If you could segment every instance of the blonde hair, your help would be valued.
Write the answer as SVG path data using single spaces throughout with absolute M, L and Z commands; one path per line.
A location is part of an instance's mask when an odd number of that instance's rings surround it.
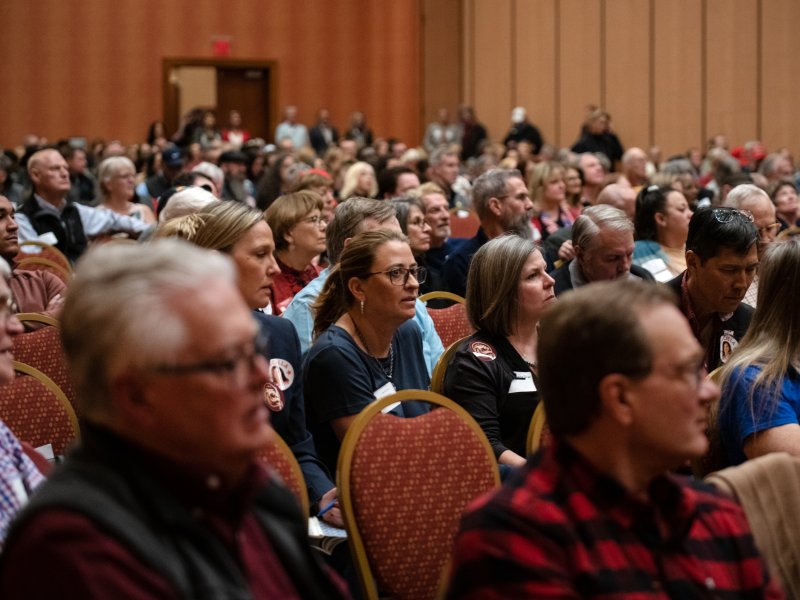
M 122 169 L 126 167 L 130 168 L 133 174 L 136 175 L 136 169 L 134 163 L 128 158 L 124 156 L 114 156 L 105 159 L 99 164 L 97 175 L 97 186 L 102 197 L 108 197 L 109 191 L 108 184 L 113 177 L 117 175 Z
M 372 184 L 369 192 L 369 196 L 374 198 L 378 192 L 378 187 L 374 169 L 369 163 L 361 161 L 352 164 L 346 171 L 340 196 L 342 200 L 346 200 L 350 197 L 353 196 L 358 185 L 358 181 L 361 174 L 365 172 L 371 172 L 373 176 L 372 179 Z
M 202 223 L 197 229 L 193 236 L 187 239 L 198 246 L 226 253 L 230 253 L 234 245 L 253 227 L 261 221 L 267 221 L 263 213 L 242 203 L 233 201 L 223 201 L 208 207 L 201 213 Z

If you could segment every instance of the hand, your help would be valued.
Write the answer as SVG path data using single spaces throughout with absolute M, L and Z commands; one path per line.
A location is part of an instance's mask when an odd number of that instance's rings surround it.
M 327 523 L 340 528 L 344 528 L 344 524 L 339 506 L 338 504 L 323 515 L 320 518 Z M 325 507 L 332 502 L 338 499 L 338 492 L 337 488 L 332 488 L 321 497 L 319 501 L 319 505 L 321 509 Z
M 573 259 L 575 255 L 574 248 L 571 240 L 566 240 L 560 247 L 558 253 L 558 257 L 563 260 L 566 261 Z
M 64 298 L 61 294 L 57 294 L 50 300 L 46 308 L 46 312 L 53 313 L 54 315 L 58 315 L 64 303 Z

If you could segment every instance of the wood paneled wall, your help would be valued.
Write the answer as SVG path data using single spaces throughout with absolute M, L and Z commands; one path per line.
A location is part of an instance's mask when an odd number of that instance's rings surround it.
M 658 144 L 666 156 L 700 145 L 717 132 L 727 134 L 733 146 L 759 138 L 772 150 L 786 145 L 797 154 L 800 149 L 800 124 L 796 108 L 800 82 L 795 70 L 796 50 L 793 43 L 800 18 L 800 3 L 795 0 L 463 0 L 464 101 L 475 106 L 479 119 L 485 123 L 493 139 L 501 140 L 509 126 L 511 107 L 524 105 L 548 141 L 562 147 L 575 141 L 588 104 L 604 106 L 612 115 L 614 126 L 624 145 L 647 147 Z
M 164 57 L 210 57 L 212 36 L 232 37 L 231 58 L 278 63 L 278 105 L 297 104 L 303 121 L 311 124 L 319 107 L 328 106 L 337 125 L 343 128 L 351 110 L 364 110 L 375 133 L 416 143 L 440 106 L 454 109 L 462 101 L 473 105 L 494 139 L 501 139 L 508 127 L 511 107 L 523 104 L 550 143 L 573 144 L 588 104 L 606 106 L 625 146 L 659 144 L 666 155 L 700 145 L 714 133 L 725 132 L 733 145 L 760 138 L 772 149 L 786 145 L 799 154 L 800 120 L 795 118 L 800 81 L 796 74 L 796 29 L 800 19 L 798 0 L 377 0 L 71 0 L 3 0 L 0 5 L 4 33 L 0 38 L 2 106 L 0 113 L 0 145 L 18 145 L 25 133 L 36 132 L 53 139 L 75 135 L 101 136 L 131 142 L 143 139 L 148 122 L 162 118 L 161 64 Z
M 211 57 L 213 36 L 232 37 L 231 58 L 278 62 L 278 104 L 297 104 L 302 122 L 313 123 L 318 108 L 327 106 L 337 127 L 344 127 L 352 110 L 363 110 L 376 134 L 417 140 L 421 126 L 420 0 L 302 0 L 1 0 L 0 12 L 3 34 L 0 38 L 0 87 L 3 91 L 0 113 L 0 146 L 18 145 L 25 133 L 34 132 L 53 140 L 73 135 L 100 136 L 130 142 L 143 140 L 149 122 L 162 118 L 162 57 Z

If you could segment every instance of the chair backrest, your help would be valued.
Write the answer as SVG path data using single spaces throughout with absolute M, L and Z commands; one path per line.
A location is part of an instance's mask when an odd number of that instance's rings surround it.
M 499 485 L 498 467 L 491 446 L 479 426 L 464 409 L 441 395 L 421 390 L 406 390 L 375 401 L 362 411 L 351 424 L 343 441 L 338 461 L 337 482 L 341 507 L 365 598 L 378 599 L 378 590 L 398 600 L 424 600 L 438 597 L 462 513 L 471 500 Z M 424 415 L 412 418 L 401 418 L 381 411 L 395 402 L 426 401 L 437 408 Z
M 58 326 L 47 326 L 36 330 L 20 334 L 15 337 L 13 343 L 13 350 L 14 358 L 20 362 L 31 366 L 48 376 L 61 390 L 67 398 L 76 414 L 80 414 L 77 403 L 77 393 L 69 374 Z
M 80 435 L 77 417 L 65 395 L 51 379 L 37 369 L 15 360 L 13 365 L 18 374 L 14 380 L 0 388 L 0 417 L 20 440 L 25 441 L 36 447 L 52 443 L 55 454 L 63 454 L 73 442 L 79 439 Z
M 273 432 L 272 439 L 258 452 L 258 458 L 268 466 L 278 473 L 287 488 L 296 495 L 305 515 L 309 515 L 309 500 L 305 481 L 299 464 L 290 448 L 277 432 Z
M 17 269 L 32 271 L 43 270 L 49 272 L 57 276 L 66 284 L 70 282 L 72 276 L 70 271 L 63 266 L 48 258 L 44 258 L 36 256 L 31 256 L 23 258 L 17 262 Z
M 480 221 L 476 213 L 472 210 L 458 209 L 451 209 L 451 233 L 452 237 L 463 238 L 471 238 L 476 234 L 480 226 Z
M 526 445 L 526 451 L 528 455 L 532 454 L 541 448 L 546 447 L 552 442 L 552 436 L 548 428 L 544 404 L 540 396 L 539 402 L 533 414 L 529 427 Z
M 710 474 L 704 480 L 735 498 L 744 510 L 756 544 L 772 575 L 780 580 L 788 598 L 800 598 L 800 513 L 797 509 L 797 499 L 800 494 L 800 459 L 783 452 L 774 452 Z
M 38 257 L 48 259 L 62 266 L 70 273 L 72 272 L 72 266 L 68 258 L 56 247 L 50 244 L 36 240 L 29 240 L 20 243 L 20 250 L 15 258 L 15 262 L 30 257 Z M 26 251 L 26 247 L 32 247 L 36 249 Z
M 466 336 L 457 340 L 448 346 L 437 361 L 431 375 L 431 382 L 430 386 L 432 391 L 439 394 L 443 394 L 445 374 L 448 367 L 458 349 L 469 336 Z
M 445 308 L 434 308 L 426 306 L 427 311 L 433 321 L 435 329 L 441 340 L 444 347 L 446 348 L 456 341 L 475 332 L 467 316 L 465 302 L 461 296 L 447 292 L 431 292 L 420 298 L 424 302 L 434 299 L 446 299 L 455 301 L 452 305 Z

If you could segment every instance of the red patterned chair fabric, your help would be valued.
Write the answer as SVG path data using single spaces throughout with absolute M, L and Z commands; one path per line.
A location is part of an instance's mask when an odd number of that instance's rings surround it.
M 477 232 L 480 226 L 480 222 L 476 213 L 472 210 L 456 209 L 451 209 L 451 233 L 452 237 L 463 238 L 472 238 Z
M 548 425 L 543 401 L 540 399 L 539 403 L 532 417 L 528 433 L 527 445 L 526 449 L 528 454 L 531 454 L 542 448 L 548 447 L 552 442 L 553 438 Z
M 309 514 L 309 500 L 305 481 L 299 464 L 287 444 L 277 433 L 273 432 L 273 439 L 257 453 L 259 459 L 278 474 L 288 489 L 296 495 L 305 515 Z
M 52 444 L 55 454 L 62 455 L 79 437 L 79 430 L 77 418 L 65 396 L 47 376 L 27 365 L 14 361 L 14 366 L 18 376 L 0 389 L 0 417 L 20 440 L 26 441 L 35 447 Z
M 351 425 L 342 446 L 337 469 L 339 494 L 350 543 L 358 564 L 359 574 L 366 598 L 378 598 L 377 589 L 396 600 L 423 600 L 435 598 L 441 590 L 461 515 L 471 500 L 499 485 L 496 460 L 487 439 L 477 424 L 462 408 L 439 394 L 417 390 L 406 390 L 374 402 L 361 413 Z M 382 413 L 381 409 L 396 401 L 423 400 L 440 406 L 426 415 L 406 419 Z
M 74 385 L 68 373 L 67 366 L 58 328 L 47 326 L 35 331 L 19 334 L 14 339 L 13 355 L 16 360 L 32 366 L 47 375 L 65 394 L 76 414 L 80 414 L 76 401 L 77 395 Z
M 452 343 L 472 334 L 474 330 L 469 322 L 466 312 L 465 304 L 458 302 L 446 308 L 428 308 L 428 312 L 432 319 L 436 330 L 445 348 L 449 347 Z

